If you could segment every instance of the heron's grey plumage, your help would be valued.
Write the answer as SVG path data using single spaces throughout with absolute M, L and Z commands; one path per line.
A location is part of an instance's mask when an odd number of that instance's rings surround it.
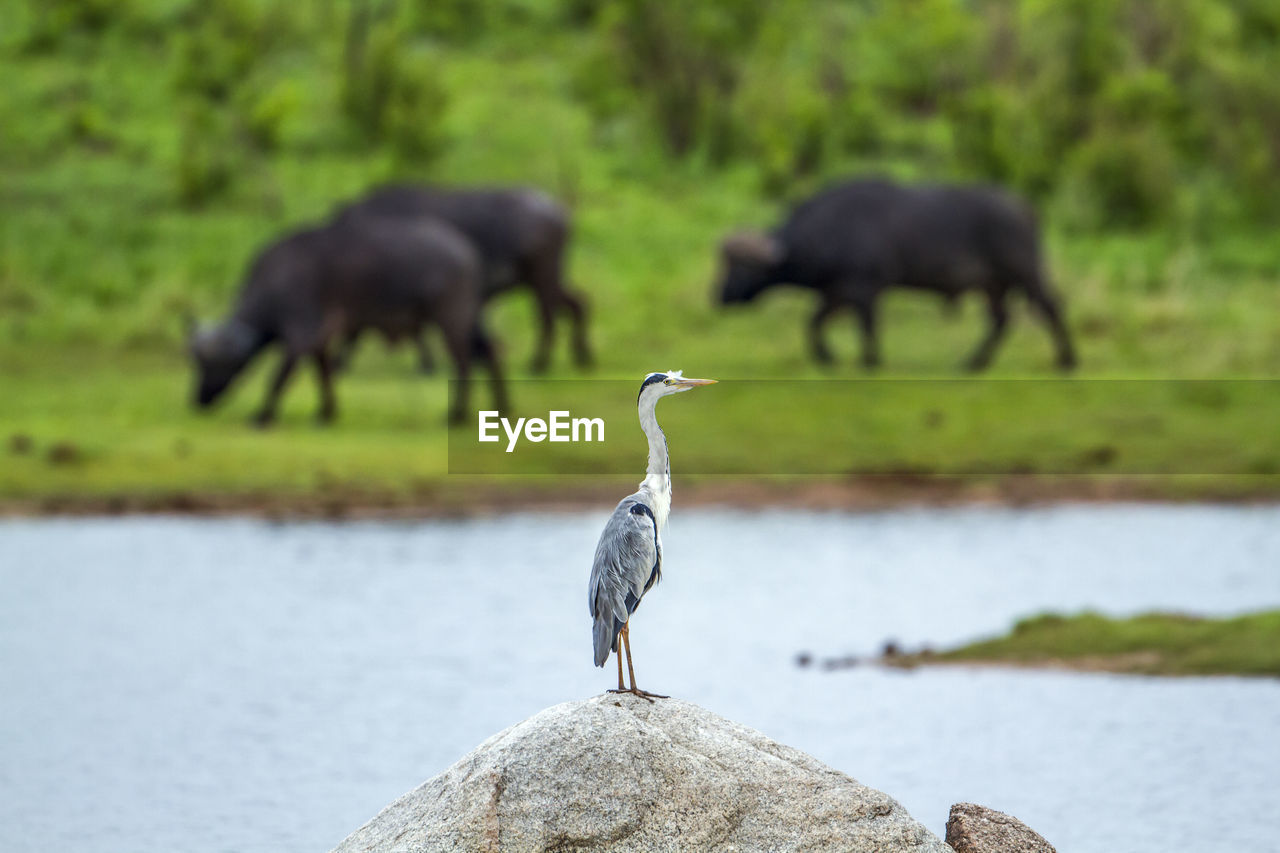
M 595 553 L 589 586 L 589 607 L 593 617 L 593 639 L 595 666 L 603 666 L 611 650 L 615 652 L 618 634 L 645 594 L 660 578 L 661 548 L 656 517 L 649 503 L 650 497 L 643 489 L 619 502 L 605 527 Z
M 648 440 L 649 450 L 646 476 L 636 492 L 620 501 L 606 525 L 595 552 L 588 590 L 589 609 L 593 618 L 594 659 L 596 666 L 603 666 L 611 650 L 617 652 L 618 636 L 646 593 L 660 579 L 662 555 L 661 537 L 671 506 L 671 478 L 666 439 L 656 420 L 656 403 L 662 396 L 687 390 L 697 384 L 709 384 L 712 380 L 686 380 L 678 370 L 665 374 L 651 373 L 642 384 L 637 402 L 640 425 Z

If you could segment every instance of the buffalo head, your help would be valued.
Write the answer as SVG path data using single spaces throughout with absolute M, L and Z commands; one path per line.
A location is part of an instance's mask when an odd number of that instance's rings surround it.
M 236 320 L 231 320 L 223 325 L 192 331 L 188 339 L 189 350 L 196 367 L 197 377 L 195 404 L 202 409 L 210 406 L 241 372 L 260 348 L 261 336 L 249 326 Z
M 717 288 L 718 302 L 723 305 L 750 302 L 766 287 L 775 281 L 774 273 L 784 254 L 783 247 L 775 237 L 763 233 L 752 232 L 735 234 L 725 239 L 721 246 L 724 274 Z

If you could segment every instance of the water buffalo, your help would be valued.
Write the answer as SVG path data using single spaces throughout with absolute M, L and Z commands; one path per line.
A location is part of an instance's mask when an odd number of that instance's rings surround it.
M 530 368 L 536 373 L 545 372 L 551 358 L 556 314 L 566 310 L 572 319 L 574 356 L 578 366 L 588 366 L 592 361 L 586 335 L 586 310 L 581 297 L 567 288 L 564 281 L 565 256 L 570 232 L 568 212 L 558 203 L 542 193 L 527 188 L 489 189 L 442 189 L 408 185 L 383 186 L 338 212 L 339 221 L 348 216 L 373 214 L 381 216 L 436 217 L 450 223 L 472 240 L 481 255 L 485 299 L 520 285 L 531 287 L 536 297 L 540 321 L 540 336 Z M 430 363 L 429 356 L 422 356 L 426 368 Z
M 964 291 L 980 291 L 985 296 L 990 320 L 988 332 L 965 364 L 972 371 L 986 368 L 1007 327 L 1007 294 L 1020 290 L 1045 321 L 1056 345 L 1058 367 L 1070 370 L 1077 361 L 1058 303 L 1045 277 L 1035 216 L 1027 205 L 994 188 L 951 186 L 901 186 L 885 180 L 856 180 L 830 187 L 795 207 L 788 219 L 771 233 L 738 234 L 726 239 L 721 247 L 726 271 L 716 291 L 721 304 L 746 303 L 772 285 L 789 284 L 815 289 L 821 300 L 808 328 L 813 357 L 822 364 L 833 360 L 823 338 L 823 325 L 839 308 L 853 309 L 862 333 L 862 363 L 869 368 L 880 364 L 876 325 L 876 304 L 881 292 L 892 286 L 938 291 L 950 304 Z
M 374 330 L 391 340 L 418 335 L 428 323 L 439 328 L 455 366 L 458 382 L 449 418 L 456 423 L 464 417 L 468 403 L 468 379 L 473 358 L 488 365 L 497 409 L 505 406 L 504 386 L 494 347 L 480 326 L 481 287 L 479 258 L 469 240 L 447 224 L 430 220 L 391 219 L 384 221 L 363 217 L 299 231 L 267 247 L 253 262 L 230 317 L 220 325 L 193 333 L 188 344 L 197 369 L 196 406 L 208 408 L 259 353 L 273 343 L 279 343 L 284 354 L 255 422 L 264 426 L 274 420 L 280 395 L 299 359 L 310 358 L 316 366 L 321 398 L 319 419 L 329 422 L 336 414 L 331 361 L 332 347 L 361 331 Z

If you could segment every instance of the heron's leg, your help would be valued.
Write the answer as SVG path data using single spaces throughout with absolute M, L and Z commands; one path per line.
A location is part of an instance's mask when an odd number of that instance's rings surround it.
M 635 688 L 635 684 L 630 655 L 629 644 L 626 640 L 627 636 L 627 627 L 625 623 L 615 640 L 615 656 L 617 660 L 618 672 L 618 688 L 607 691 L 613 693 L 633 693 L 637 695 L 641 695 Z M 623 678 L 622 660 L 625 648 L 628 670 L 631 674 L 631 689 L 625 686 Z
M 653 693 L 637 688 L 634 675 L 631 653 L 629 642 L 629 623 L 622 628 L 621 637 L 626 650 L 628 672 L 630 680 L 630 688 L 626 691 L 651 701 L 655 698 L 670 698 L 666 695 Z
M 623 625 L 621 632 L 621 638 L 624 645 L 627 661 L 627 668 L 631 691 L 635 693 L 636 687 L 631 652 L 629 644 L 629 622 Z
M 618 690 L 621 691 L 625 690 L 622 665 L 622 653 L 621 643 L 619 642 L 615 653 L 615 657 L 617 661 L 618 675 Z

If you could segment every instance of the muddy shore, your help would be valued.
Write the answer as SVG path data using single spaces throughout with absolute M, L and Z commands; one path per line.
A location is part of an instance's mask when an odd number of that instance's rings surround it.
M 0 500 L 0 516 L 64 516 L 132 514 L 245 515 L 284 519 L 401 519 L 478 516 L 520 511 L 563 512 L 601 509 L 635 486 L 631 480 L 600 478 L 451 479 L 406 493 L 379 492 L 350 487 L 304 492 L 243 493 L 228 494 L 188 491 L 117 495 L 66 495 Z M 1130 478 L 1048 477 L 1017 475 L 979 480 L 920 475 L 870 475 L 857 477 L 743 481 L 706 478 L 676 485 L 676 499 L 682 506 L 715 507 L 752 510 L 780 508 L 820 511 L 872 511 L 915 506 L 1023 506 L 1069 502 L 1260 503 L 1280 501 L 1280 489 L 1273 477 L 1216 488 L 1198 484 L 1184 488 L 1171 488 L 1167 477 Z

